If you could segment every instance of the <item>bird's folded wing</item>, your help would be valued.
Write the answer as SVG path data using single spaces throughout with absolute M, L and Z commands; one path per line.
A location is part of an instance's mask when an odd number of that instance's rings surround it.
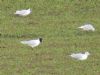
M 71 57 L 76 58 L 81 58 L 82 56 L 82 54 L 72 54 Z

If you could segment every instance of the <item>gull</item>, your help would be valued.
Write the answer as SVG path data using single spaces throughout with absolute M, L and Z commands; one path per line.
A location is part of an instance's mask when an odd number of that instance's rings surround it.
M 93 25 L 89 24 L 85 24 L 85 25 L 78 27 L 79 28 L 85 31 L 95 31 L 95 27 L 94 29 Z
M 38 38 L 38 39 L 29 40 L 25 41 L 21 41 L 22 44 L 25 44 L 33 48 L 37 46 L 42 42 L 42 38 Z
M 30 14 L 31 13 L 31 9 L 30 8 L 26 10 L 18 10 L 13 14 L 21 16 L 26 16 Z
M 75 59 L 80 60 L 86 60 L 90 54 L 89 52 L 84 52 L 86 53 L 72 53 L 70 56 Z

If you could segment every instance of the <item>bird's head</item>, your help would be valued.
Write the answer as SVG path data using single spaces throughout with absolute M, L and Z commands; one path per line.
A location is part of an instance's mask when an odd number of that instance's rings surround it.
M 32 9 L 28 8 L 30 9 L 26 9 L 31 12 L 32 12 Z
M 90 55 L 90 53 L 89 52 L 85 52 L 86 55 Z
M 39 38 L 40 42 L 42 42 L 44 40 L 41 38 Z

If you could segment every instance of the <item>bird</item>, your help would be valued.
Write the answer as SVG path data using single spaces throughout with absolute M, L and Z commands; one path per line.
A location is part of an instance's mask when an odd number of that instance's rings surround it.
M 70 56 L 75 59 L 80 60 L 86 60 L 90 54 L 89 52 L 84 52 L 86 53 L 72 53 Z
M 33 48 L 39 45 L 41 44 L 39 43 L 41 43 L 43 39 L 41 38 L 37 38 L 39 39 L 28 40 L 24 41 L 20 41 L 20 43 L 25 44 Z
M 30 14 L 32 12 L 30 8 L 26 10 L 25 9 L 23 10 L 18 10 L 13 14 L 21 16 L 26 16 Z
M 82 31 L 95 31 L 95 27 L 94 29 L 93 25 L 89 24 L 86 24 L 84 25 L 77 28 L 84 30 Z

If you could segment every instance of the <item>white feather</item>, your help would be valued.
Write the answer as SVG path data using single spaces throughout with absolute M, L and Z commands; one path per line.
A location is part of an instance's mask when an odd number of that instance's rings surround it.
M 93 25 L 89 24 L 85 24 L 85 25 L 78 27 L 79 28 L 85 31 L 95 31 L 95 27 L 94 29 Z
M 18 10 L 14 13 L 17 15 L 22 16 L 26 16 L 30 14 L 31 12 L 30 8 L 26 10 Z
M 82 53 L 72 53 L 70 56 L 75 59 L 80 60 L 86 60 L 90 54 L 89 52 L 85 52 L 84 54 Z
M 34 40 L 30 40 L 26 41 L 21 41 L 22 44 L 25 44 L 33 48 L 34 47 L 38 46 L 40 44 L 40 40 L 38 39 Z

